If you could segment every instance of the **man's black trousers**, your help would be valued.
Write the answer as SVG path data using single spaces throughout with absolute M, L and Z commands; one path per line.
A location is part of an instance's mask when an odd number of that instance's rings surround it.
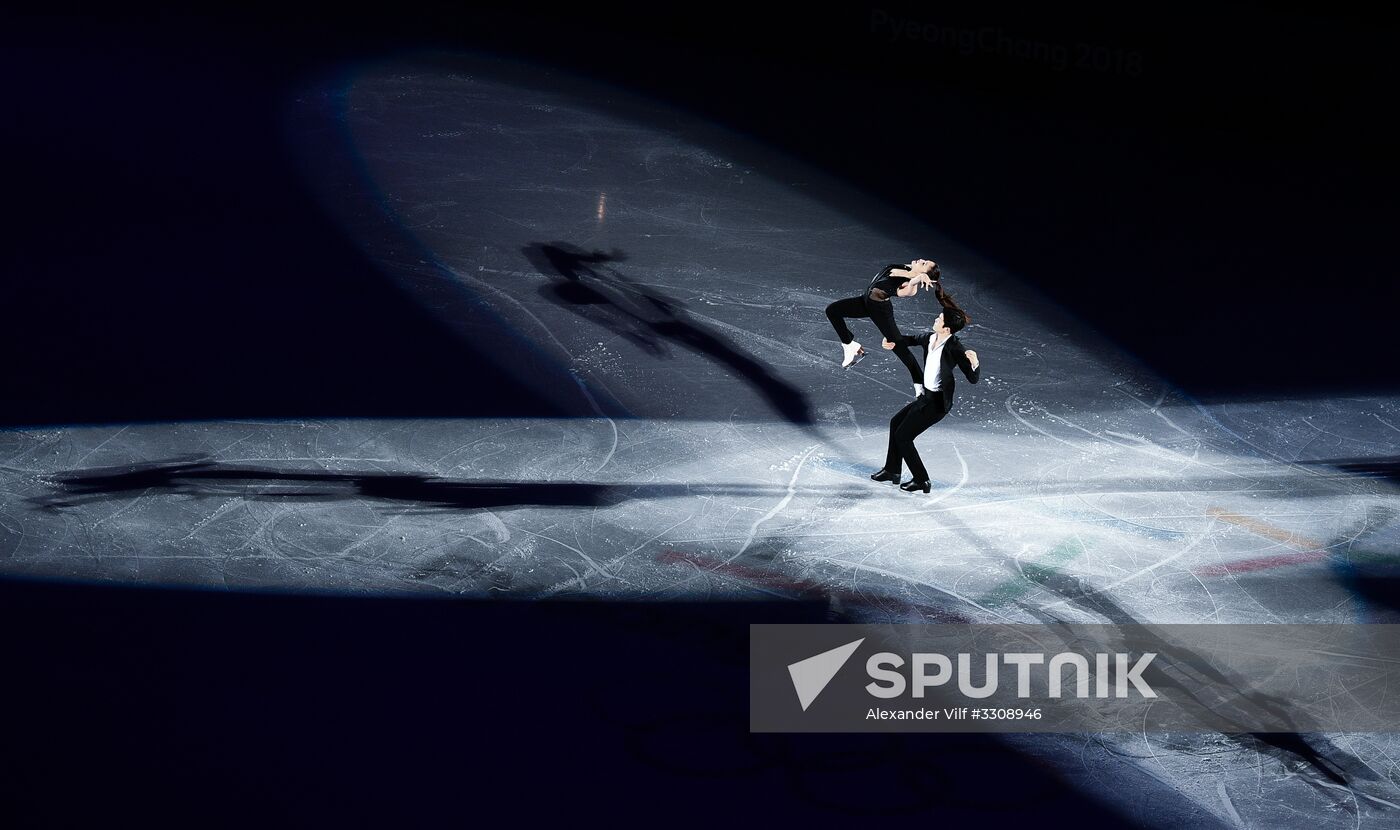
M 898 476 L 902 469 L 902 462 L 907 464 L 914 481 L 924 482 L 930 480 L 928 473 L 919 456 L 914 441 L 922 432 L 942 419 L 947 413 L 941 394 L 925 392 L 900 410 L 890 421 L 889 443 L 884 469 Z

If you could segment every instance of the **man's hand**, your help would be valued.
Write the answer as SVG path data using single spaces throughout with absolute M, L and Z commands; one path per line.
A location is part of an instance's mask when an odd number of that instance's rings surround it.
M 882 344 L 883 348 L 887 350 L 892 350 L 896 348 L 896 344 L 892 342 L 887 339 L 883 339 Z
M 978 369 L 979 365 L 979 360 L 976 352 L 972 350 L 967 350 L 966 355 L 974 371 Z

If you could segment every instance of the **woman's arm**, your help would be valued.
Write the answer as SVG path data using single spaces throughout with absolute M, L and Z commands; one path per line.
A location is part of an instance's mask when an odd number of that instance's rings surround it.
M 895 267 L 890 269 L 889 276 L 907 278 L 909 282 L 917 286 L 921 285 L 926 288 L 934 288 L 938 283 L 927 273 L 917 273 L 906 268 L 900 267 Z

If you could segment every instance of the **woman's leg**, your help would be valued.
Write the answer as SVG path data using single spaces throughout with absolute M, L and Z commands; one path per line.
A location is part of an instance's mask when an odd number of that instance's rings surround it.
M 849 318 L 862 318 L 868 316 L 862 297 L 852 297 L 831 303 L 826 308 L 825 313 L 838 335 L 843 344 L 850 344 L 854 339 L 853 335 L 845 321 Z
M 895 322 L 891 302 L 865 301 L 865 305 L 870 316 L 885 339 L 895 342 L 902 335 Z M 907 369 L 913 383 L 917 385 L 923 383 L 923 371 L 915 357 L 907 346 L 899 345 L 893 351 Z
M 923 371 L 913 353 L 907 346 L 899 345 L 893 351 L 907 369 L 914 384 L 918 385 L 922 385 L 923 381 Z

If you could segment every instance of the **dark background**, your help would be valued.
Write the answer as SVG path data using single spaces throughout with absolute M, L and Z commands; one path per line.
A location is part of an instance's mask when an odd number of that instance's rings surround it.
M 328 67 L 412 47 L 483 48 L 548 62 L 666 99 L 799 156 L 917 215 L 1023 276 L 1190 393 L 1203 398 L 1278 398 L 1395 390 L 1400 378 L 1389 343 L 1397 293 L 1387 249 L 1395 223 L 1394 24 L 1344 4 L 1287 7 L 1256 4 L 1085 5 L 888 2 L 767 12 L 718 4 L 571 6 L 432 4 L 144 8 L 7 13 L 0 23 L 6 235 L 0 253 L 2 425 L 245 417 L 557 414 L 435 322 L 377 270 L 307 192 L 281 118 L 287 94 Z M 1045 770 L 991 740 L 905 741 L 747 737 L 743 658 L 747 622 L 824 620 L 820 607 L 512 606 L 208 594 L 2 581 L 7 807 L 32 819 L 198 811 L 203 822 L 268 812 L 320 819 L 402 815 L 479 821 L 503 814 L 561 819 L 588 813 L 654 820 L 868 813 L 875 801 L 841 802 L 837 782 L 880 788 L 909 809 L 1012 819 L 1051 814 L 1006 798 L 1007 781 L 1092 825 L 1107 818 Z M 1067 50 L 1067 66 L 890 37 L 889 19 L 1005 35 Z M 680 692 L 624 706 L 629 674 Z M 442 384 L 470 364 L 500 393 L 470 396 L 468 384 Z
M 751 5 L 684 4 L 678 7 L 505 4 L 338 5 L 78 11 L 3 20 L 7 234 L 0 256 L 5 424 L 282 416 L 551 414 L 545 405 L 442 328 L 385 278 L 308 192 L 286 133 L 283 108 L 300 83 L 337 65 L 414 48 L 483 48 L 568 68 L 673 102 L 813 163 L 920 217 L 1026 278 L 1187 391 L 1202 397 L 1288 397 L 1395 388 L 1400 374 L 1387 346 L 1397 291 L 1388 254 L 1397 176 L 1393 145 L 1394 23 L 1331 4 L 1289 11 L 1250 3 L 1047 7 L 1041 4 L 892 2 L 764 12 Z M 1065 51 L 1066 65 L 892 36 L 891 20 L 974 34 L 983 30 Z M 473 397 L 468 384 L 442 384 L 466 364 L 502 393 Z

